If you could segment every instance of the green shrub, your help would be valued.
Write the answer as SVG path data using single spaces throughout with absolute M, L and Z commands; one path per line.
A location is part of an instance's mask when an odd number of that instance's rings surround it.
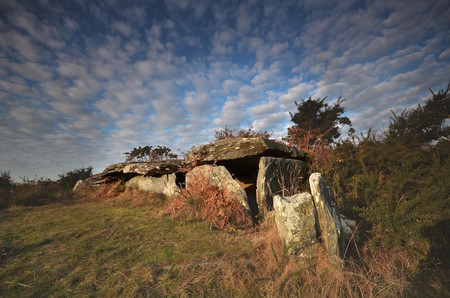
M 91 166 L 87 167 L 82 167 L 68 172 L 63 174 L 59 175 L 59 179 L 58 181 L 63 187 L 71 189 L 74 187 L 78 180 L 83 180 L 93 175 L 92 174 L 93 167 Z
M 5 171 L 0 173 L 0 210 L 4 209 L 9 207 L 11 203 L 11 193 L 13 186 L 13 182 L 10 175 L 10 171 Z
M 433 98 L 428 100 L 425 105 L 392 118 L 389 129 L 385 135 L 376 135 L 370 131 L 366 136 L 356 137 L 351 141 L 340 142 L 336 148 L 331 168 L 330 183 L 338 200 L 345 212 L 354 214 L 370 225 L 370 243 L 372 247 L 393 247 L 407 250 L 423 256 L 428 252 L 433 240 L 429 237 L 441 222 L 449 221 L 450 215 L 450 187 L 448 180 L 450 173 L 449 157 L 450 153 L 450 142 L 448 138 L 448 128 L 444 125 L 445 113 L 433 113 L 429 111 L 447 110 L 448 115 L 449 100 L 448 91 L 433 94 Z M 431 127 L 423 126 L 422 123 L 430 123 Z M 441 109 L 435 106 L 441 103 Z M 434 121 L 429 120 L 430 115 Z

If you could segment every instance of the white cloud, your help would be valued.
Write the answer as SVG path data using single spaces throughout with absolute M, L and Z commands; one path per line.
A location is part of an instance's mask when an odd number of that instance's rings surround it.
M 119 21 L 114 21 L 111 26 L 113 30 L 115 30 L 119 32 L 125 36 L 127 37 L 131 35 L 132 33 L 132 28 L 123 22 Z
M 309 93 L 313 90 L 314 87 L 312 85 L 304 83 L 300 83 L 295 86 L 288 89 L 287 93 L 284 94 L 280 96 L 280 100 L 281 106 L 283 109 L 290 108 L 294 107 L 294 102 L 308 97 Z
M 226 79 L 223 83 L 223 89 L 226 95 L 228 95 L 233 92 L 237 91 L 240 85 L 240 83 L 234 80 L 228 79 Z

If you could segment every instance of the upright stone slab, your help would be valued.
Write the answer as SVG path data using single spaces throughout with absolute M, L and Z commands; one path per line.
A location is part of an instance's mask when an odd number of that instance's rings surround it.
M 329 188 L 325 183 L 320 173 L 312 173 L 309 179 L 312 197 L 313 196 L 318 218 L 318 223 L 320 231 L 320 235 L 323 241 L 328 254 L 334 260 L 343 256 L 342 233 L 342 227 L 339 213 L 336 202 Z
M 186 174 L 186 187 L 189 192 L 189 186 L 198 181 L 202 181 L 206 184 L 209 184 L 217 187 L 220 189 L 226 189 L 235 196 L 249 216 L 251 214 L 246 193 L 245 191 L 236 180 L 234 180 L 232 176 L 225 167 L 221 166 L 206 165 L 202 165 L 194 168 Z
M 278 195 L 273 198 L 273 204 L 275 215 L 275 219 L 280 239 L 285 242 L 290 252 L 296 254 L 302 251 L 308 251 L 304 249 L 310 247 L 316 240 L 316 232 L 315 209 L 312 197 L 309 193 L 304 192 L 287 197 L 278 196 Z
M 179 188 L 176 184 L 176 177 L 175 173 L 171 173 L 173 174 L 164 175 L 157 177 L 138 176 L 134 177 L 127 182 L 126 181 L 126 186 L 130 188 L 134 188 L 139 190 L 153 193 L 157 194 L 161 194 L 167 197 L 171 197 L 174 196 L 180 192 Z
M 259 217 L 263 219 L 265 210 L 272 210 L 273 206 L 273 195 L 286 195 L 299 192 L 300 188 L 306 177 L 306 168 L 305 163 L 299 160 L 271 157 L 261 157 L 259 163 L 259 167 L 256 185 L 256 196 L 259 212 Z

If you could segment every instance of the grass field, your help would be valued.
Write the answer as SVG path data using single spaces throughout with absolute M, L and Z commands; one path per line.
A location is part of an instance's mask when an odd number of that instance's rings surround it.
M 411 294 L 411 271 L 407 269 L 409 263 L 401 255 L 383 254 L 361 259 L 361 264 L 348 260 L 343 268 L 332 268 L 319 247 L 311 258 L 299 260 L 287 257 L 279 242 L 273 225 L 268 224 L 244 231 L 225 231 L 211 228 L 209 223 L 183 218 L 174 218 L 163 214 L 165 205 L 160 202 L 135 206 L 126 201 L 111 201 L 57 204 L 34 207 L 14 207 L 0 212 L 0 297 L 7 297 L 119 297 L 191 296 L 246 297 L 308 296 L 325 297 L 335 296 L 396 297 Z M 442 283 L 444 276 L 429 280 L 436 283 L 431 293 L 448 294 Z
M 213 267 L 218 262 L 231 261 L 236 254 L 243 255 L 252 253 L 252 246 L 248 239 L 220 231 L 211 231 L 208 224 L 194 221 L 184 221 L 157 215 L 153 208 L 121 206 L 110 203 L 84 203 L 72 205 L 51 205 L 38 207 L 14 208 L 0 213 L 0 245 L 1 251 L 0 296 L 4 297 L 93 295 L 108 296 L 131 296 L 176 295 L 190 292 L 189 287 L 196 287 L 195 274 L 209 267 Z M 208 287 L 213 293 L 219 285 L 205 284 L 203 279 L 201 287 Z M 188 274 L 192 274 L 192 281 L 184 276 L 180 278 L 176 274 Z

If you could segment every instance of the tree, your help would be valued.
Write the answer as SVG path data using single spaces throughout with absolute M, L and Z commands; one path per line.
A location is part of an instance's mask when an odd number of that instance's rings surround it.
M 290 111 L 291 121 L 296 124 L 288 129 L 288 134 L 285 140 L 289 145 L 294 146 L 306 152 L 308 152 L 311 160 L 311 166 L 312 170 L 326 171 L 324 168 L 331 159 L 333 152 L 331 146 L 340 136 L 342 126 L 346 125 L 350 126 L 349 134 L 355 132 L 351 126 L 351 122 L 349 118 L 343 116 L 344 108 L 342 105 L 343 101 L 340 96 L 335 104 L 331 106 L 326 103 L 326 97 L 322 99 L 319 98 L 314 100 L 310 97 L 306 100 L 302 100 L 300 104 L 296 102 L 297 112 L 293 115 Z
M 172 153 L 170 148 L 163 146 L 157 146 L 154 150 L 152 146 L 148 146 L 142 147 L 141 146 L 132 149 L 130 152 L 125 152 L 124 154 L 126 157 L 126 162 L 135 161 L 148 161 L 152 162 L 171 159 L 175 159 L 178 157 L 176 154 Z
M 411 145 L 422 145 L 433 141 L 437 141 L 440 138 L 448 138 L 450 135 L 450 125 L 444 125 L 446 119 L 450 118 L 450 82 L 445 91 L 441 90 L 436 94 L 431 90 L 432 98 L 426 100 L 424 107 L 419 104 L 417 108 L 409 111 L 404 110 L 398 117 L 393 111 L 393 113 L 387 134 L 387 137 L 391 139 L 394 138 L 399 139 Z
M 290 111 L 291 121 L 296 124 L 288 129 L 287 141 L 292 145 L 297 145 L 298 142 L 304 140 L 308 135 L 308 146 L 315 146 L 319 142 L 322 144 L 329 145 L 331 144 L 340 137 L 341 126 L 347 125 L 351 127 L 351 122 L 349 118 L 342 116 L 344 112 L 344 108 L 341 104 L 345 101 L 340 97 L 332 107 L 325 102 L 327 98 L 319 99 L 314 100 L 310 97 L 306 100 L 302 100 L 300 104 L 296 102 L 297 112 L 293 115 Z

